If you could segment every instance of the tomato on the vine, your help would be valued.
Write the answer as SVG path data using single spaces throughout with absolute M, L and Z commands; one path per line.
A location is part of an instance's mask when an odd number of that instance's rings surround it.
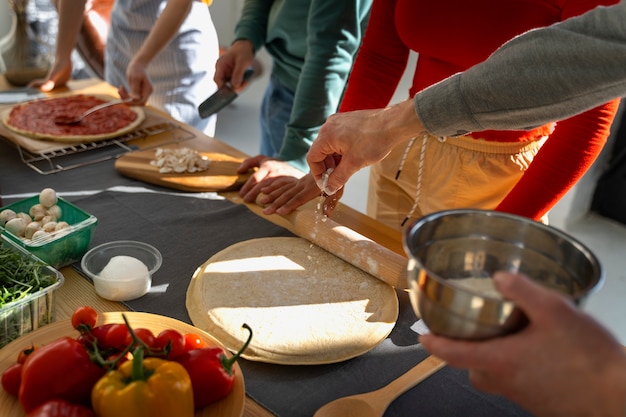
M 95 327 L 97 320 L 97 312 L 92 307 L 88 306 L 83 306 L 76 309 L 72 314 L 71 321 L 73 328 L 78 330 L 80 325 L 85 325 L 91 328 Z
M 104 348 L 111 348 L 115 349 L 122 350 L 128 345 L 128 338 L 130 334 L 125 324 L 121 323 L 116 323 L 109 327 L 105 334 L 103 343 L 98 343 Z
M 155 337 L 151 330 L 144 328 L 139 328 L 134 330 L 135 335 L 139 339 L 144 343 L 150 348 L 154 347 Z M 128 346 L 133 343 L 132 337 L 129 332 L 126 342 Z
M 184 349 L 186 351 L 208 347 L 207 346 L 203 339 L 197 334 L 192 333 L 188 333 L 184 335 L 185 342 Z
M 78 341 L 84 346 L 88 348 L 93 345 L 94 340 L 97 340 L 98 346 L 102 348 L 104 347 L 100 344 L 104 343 L 106 335 L 110 327 L 113 326 L 113 323 L 107 323 L 92 328 L 90 332 L 86 333 L 82 333 L 75 339 Z
M 185 339 L 183 335 L 179 332 L 173 329 L 165 329 L 158 334 L 155 339 L 153 348 L 161 350 L 163 349 L 169 344 L 170 346 L 168 358 L 173 358 L 185 352 Z

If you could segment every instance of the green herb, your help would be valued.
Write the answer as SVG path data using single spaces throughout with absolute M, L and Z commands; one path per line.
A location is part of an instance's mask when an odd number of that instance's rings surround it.
M 50 322 L 53 316 L 54 300 L 54 294 L 42 290 L 56 283 L 58 278 L 46 271 L 47 265 L 9 247 L 0 245 L 0 348 L 22 335 Z M 26 298 L 41 291 L 40 295 L 36 295 L 31 298 Z
M 39 261 L 29 259 L 8 247 L 0 247 L 0 308 L 4 307 L 6 304 L 24 299 L 30 295 L 53 284 L 56 278 L 53 276 L 44 272 L 45 264 Z

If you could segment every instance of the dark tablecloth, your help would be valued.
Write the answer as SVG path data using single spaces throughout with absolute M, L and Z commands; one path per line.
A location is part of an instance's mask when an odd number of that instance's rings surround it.
M 113 160 L 45 176 L 37 174 L 19 161 L 17 153 L 10 144 L 0 141 L 0 189 L 7 205 L 14 201 L 6 196 L 24 193 L 33 194 L 48 186 L 55 188 L 66 198 L 98 218 L 98 224 L 94 230 L 91 247 L 107 241 L 123 239 L 139 240 L 152 244 L 162 252 L 164 259 L 162 267 L 154 276 L 153 286 L 162 292 L 152 292 L 137 300 L 126 303 L 131 310 L 162 314 L 190 323 L 185 306 L 185 293 L 193 272 L 214 253 L 236 242 L 257 237 L 288 236 L 289 232 L 257 216 L 245 207 L 228 201 L 211 199 L 211 195 L 181 194 L 121 177 L 113 168 Z M 413 330 L 416 320 L 405 292 L 399 292 L 400 314 L 395 328 L 385 341 L 364 355 L 341 363 L 315 366 L 287 366 L 240 360 L 248 395 L 280 417 L 311 417 L 318 408 L 333 399 L 382 387 L 412 367 L 428 355 L 417 341 L 417 335 Z M 525 412 L 505 399 L 477 392 L 469 385 L 466 372 L 446 367 L 394 401 L 385 413 L 385 417 L 400 416 L 438 417 L 447 416 L 472 417 L 488 417 L 529 416 Z M 118 191 L 106 189 L 119 185 L 145 187 L 149 190 L 123 189 Z

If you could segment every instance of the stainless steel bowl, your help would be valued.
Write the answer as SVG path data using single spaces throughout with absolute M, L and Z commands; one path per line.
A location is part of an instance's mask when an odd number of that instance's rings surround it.
M 526 316 L 511 302 L 503 299 L 492 287 L 492 273 L 501 270 L 522 273 L 535 280 L 570 297 L 578 304 L 603 284 L 604 275 L 600 263 L 591 251 L 572 237 L 554 228 L 526 218 L 500 212 L 472 209 L 460 209 L 437 212 L 421 218 L 411 225 L 404 233 L 404 248 L 409 258 L 408 275 L 411 301 L 414 309 L 433 333 L 459 339 L 485 339 L 517 331 L 527 323 Z

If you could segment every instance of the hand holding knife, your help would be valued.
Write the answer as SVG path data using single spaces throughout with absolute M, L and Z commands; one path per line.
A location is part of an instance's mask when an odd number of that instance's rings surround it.
M 224 108 L 238 97 L 238 93 L 234 90 L 229 82 L 227 82 L 212 95 L 199 105 L 198 111 L 201 118 L 207 118 Z M 254 74 L 254 68 L 250 67 L 245 70 L 243 77 L 243 81 L 244 83 L 250 80 Z

